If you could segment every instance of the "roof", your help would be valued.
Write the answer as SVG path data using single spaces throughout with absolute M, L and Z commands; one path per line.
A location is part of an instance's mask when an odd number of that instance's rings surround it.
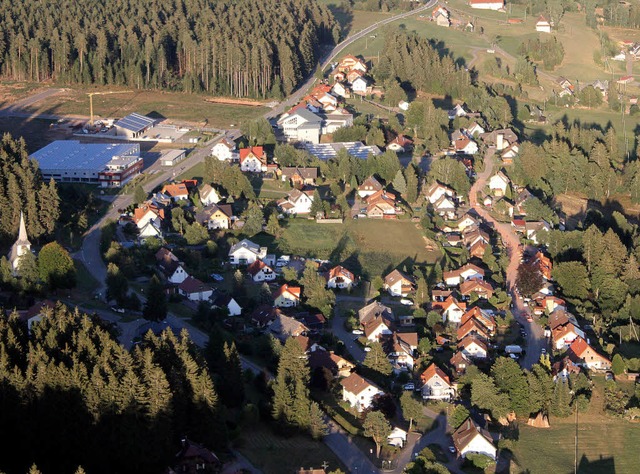
M 373 176 L 370 176 L 364 180 L 358 187 L 358 190 L 371 190 L 378 191 L 383 189 L 383 187 L 381 183 Z
M 437 375 L 444 381 L 449 385 L 451 385 L 449 378 L 435 363 L 431 363 L 420 376 L 420 378 L 423 384 L 427 383 L 430 379 Z
M 474 438 L 479 435 L 485 438 L 489 443 L 493 444 L 493 440 L 489 432 L 479 427 L 471 418 L 467 418 L 454 432 L 452 436 L 456 449 L 460 452 L 471 443 Z
M 593 357 L 598 357 L 602 360 L 609 362 L 609 359 L 595 351 L 582 337 L 577 337 L 572 343 L 569 348 L 569 354 L 574 356 L 579 359 L 584 359 L 585 352 L 590 350 L 594 354 L 590 356 L 593 360 Z
M 380 316 L 377 316 L 372 319 L 366 322 L 362 323 L 364 328 L 364 333 L 367 338 L 377 330 L 380 326 L 385 325 L 389 330 L 391 322 L 384 317 Z
M 403 135 L 397 135 L 395 139 L 390 142 L 389 144 L 396 144 L 404 148 L 404 147 L 411 146 L 414 142 L 407 137 Z
M 466 295 L 474 291 L 484 291 L 488 293 L 493 293 L 493 287 L 487 282 L 483 280 L 477 279 L 471 279 L 464 282 L 460 285 L 460 292 L 462 295 Z
M 164 219 L 165 215 L 164 213 L 164 209 L 159 209 L 152 205 L 147 204 L 143 204 L 134 210 L 134 215 L 133 219 L 136 224 L 149 212 L 151 212 L 161 219 Z
M 550 24 L 549 20 L 548 20 L 542 15 L 540 15 L 537 20 L 537 21 L 536 25 L 543 24 L 549 25 Z
M 188 196 L 189 193 L 187 187 L 184 183 L 174 183 L 172 184 L 168 184 L 164 185 L 161 192 L 168 195 L 172 197 L 183 196 Z
M 30 248 L 31 244 L 28 238 L 24 218 L 23 212 L 21 210 L 20 217 L 19 230 L 18 237 L 16 241 L 13 245 L 9 254 L 9 262 L 14 262 L 19 256 L 19 247 L 25 246 Z
M 189 275 L 183 282 L 178 285 L 178 289 L 188 294 L 190 294 L 202 291 L 210 291 L 211 287 L 203 282 Z
M 463 339 L 467 334 L 474 333 L 485 338 L 489 337 L 487 330 L 478 320 L 474 319 L 468 319 L 467 321 L 459 326 L 456 333 L 458 339 Z
M 346 391 L 351 393 L 357 395 L 365 390 L 370 387 L 382 392 L 380 388 L 371 382 L 366 379 L 355 373 L 353 373 L 347 377 L 340 382 L 343 387 Z
M 443 273 L 443 277 L 446 281 L 446 279 L 458 276 L 458 277 L 463 273 L 468 270 L 472 270 L 477 273 L 484 277 L 485 273 L 483 269 L 476 265 L 471 263 L 468 263 L 455 270 Z
M 291 337 L 295 335 L 299 335 L 309 329 L 301 322 L 293 318 L 282 313 L 277 313 L 273 322 L 269 325 L 269 329 L 273 332 L 282 336 Z
M 274 300 L 281 296 L 287 294 L 296 298 L 296 299 L 300 299 L 301 293 L 301 288 L 299 287 L 290 286 L 287 284 L 283 284 L 274 294 Z
M 282 175 L 287 178 L 291 178 L 297 175 L 304 179 L 316 179 L 318 176 L 318 168 L 312 167 L 282 167 Z
M 121 156 L 138 157 L 140 153 L 139 144 L 133 144 L 121 143 L 117 144 L 109 143 L 84 143 L 74 140 L 56 140 L 31 155 L 39 164 L 41 170 L 83 170 L 102 171 L 113 158 Z
M 332 351 L 321 350 L 316 350 L 310 353 L 308 359 L 310 368 L 314 369 L 318 367 L 323 367 L 329 369 L 332 373 L 336 374 L 341 366 L 346 366 L 351 368 L 355 368 L 355 365 L 338 355 L 337 355 Z
M 240 149 L 239 154 L 239 159 L 241 163 L 248 158 L 250 154 L 254 155 L 259 161 L 266 163 L 266 155 L 262 146 L 254 146 L 256 147 L 251 147 Z
M 495 330 L 496 326 L 494 317 L 490 314 L 482 310 L 479 307 L 475 306 L 464 313 L 461 319 L 461 324 L 465 324 L 468 320 L 474 319 L 478 320 L 483 326 L 487 328 L 491 331 Z
M 460 351 L 456 351 L 453 355 L 450 360 L 450 364 L 455 367 L 456 367 L 462 364 L 467 365 L 471 364 L 471 362 L 464 353 Z
M 377 316 L 382 316 L 393 320 L 393 312 L 391 308 L 383 304 L 378 301 L 375 301 L 362 308 L 358 311 L 359 322 L 363 324 L 370 320 L 374 319 Z
M 414 279 L 397 269 L 395 269 L 385 277 L 384 281 L 385 285 L 390 286 L 394 285 L 400 281 L 406 281 L 413 285 L 414 283 Z
M 257 259 L 247 268 L 247 272 L 253 277 L 255 277 L 261 270 L 267 268 L 265 269 L 273 270 L 261 260 Z
M 475 336 L 469 334 L 469 335 L 465 336 L 462 340 L 458 342 L 458 347 L 463 347 L 465 348 L 469 346 L 474 343 L 484 350 L 486 352 L 488 351 L 486 344 Z
M 155 122 L 155 120 L 149 117 L 137 113 L 133 113 L 123 118 L 116 121 L 114 125 L 121 128 L 131 131 L 135 133 L 140 132 L 152 126 Z
M 328 160 L 336 156 L 339 150 L 344 149 L 352 156 L 361 159 L 367 159 L 370 153 L 376 156 L 382 153 L 380 149 L 375 145 L 371 146 L 364 145 L 362 142 L 337 142 L 333 143 L 314 144 L 306 143 L 303 145 L 307 151 L 321 160 Z
M 247 239 L 243 239 L 243 240 L 235 244 L 231 247 L 229 251 L 229 255 L 234 254 L 238 249 L 244 248 L 256 254 L 260 254 L 261 248 L 259 245 Z
M 281 314 L 281 310 L 279 308 L 275 308 L 270 305 L 263 305 L 256 308 L 251 315 L 251 320 L 262 327 L 275 319 L 277 315 Z
M 340 265 L 338 265 L 329 270 L 326 275 L 327 280 L 334 278 L 345 278 L 354 281 L 355 277 L 353 273 L 344 267 Z
M 173 161 L 186 154 L 186 150 L 182 149 L 172 149 L 170 150 L 166 150 L 162 152 L 162 154 L 161 159 L 167 161 L 165 160 Z
M 181 461 L 192 459 L 201 460 L 209 464 L 217 464 L 220 462 L 217 456 L 211 451 L 201 445 L 192 442 L 187 439 L 183 439 L 183 446 L 180 452 L 176 456 L 180 462 Z

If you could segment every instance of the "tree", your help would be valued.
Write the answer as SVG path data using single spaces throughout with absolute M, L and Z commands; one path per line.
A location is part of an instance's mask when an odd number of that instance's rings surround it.
M 428 356 L 433 346 L 432 341 L 427 337 L 422 337 L 419 342 L 418 345 L 418 351 L 423 358 Z
M 363 425 L 364 429 L 364 436 L 372 438 L 372 439 L 376 445 L 376 456 L 379 458 L 382 445 L 392 431 L 391 426 L 387 421 L 382 412 L 374 411 L 367 414 Z
M 312 261 L 308 261 L 305 267 L 302 278 L 300 281 L 304 288 L 304 294 L 308 305 L 318 309 L 327 317 L 331 315 L 332 307 L 335 303 L 335 294 L 330 290 L 326 288 L 326 280 L 318 274 L 316 265 Z
M 299 343 L 293 338 L 288 338 L 280 355 L 276 379 L 273 386 L 272 414 L 275 419 L 288 425 L 302 429 L 309 429 L 310 419 L 310 403 L 308 385 L 310 378 L 310 372 L 307 360 Z
M 393 181 L 393 186 L 394 190 L 403 195 L 405 195 L 407 191 L 407 182 L 402 171 L 403 170 L 398 170 Z
M 144 190 L 142 186 L 143 185 L 138 184 L 134 189 L 133 199 L 135 204 L 139 204 L 143 202 L 147 199 L 147 194 Z
M 498 357 L 492 367 L 491 372 L 498 389 L 508 394 L 510 401 L 510 408 L 520 417 L 527 417 L 531 412 L 529 398 L 529 389 L 526 378 L 517 362 L 511 358 L 503 357 Z
M 411 162 L 405 169 L 404 173 L 406 184 L 406 189 L 405 198 L 408 203 L 413 203 L 417 200 L 418 196 L 418 178 L 417 174 L 416 169 Z
M 155 274 L 151 279 L 146 292 L 146 301 L 143 310 L 143 317 L 148 320 L 153 321 L 164 321 L 166 318 L 168 309 L 167 306 L 167 298 L 162 284 Z
M 73 260 L 67 251 L 56 242 L 52 242 L 43 246 L 38 255 L 38 267 L 40 278 L 44 283 L 48 285 L 49 289 L 54 290 L 60 288 L 71 288 L 75 286 L 76 282 L 76 269 Z
M 266 228 L 266 232 L 275 237 L 278 238 L 282 235 L 283 230 L 275 213 L 272 213 L 269 217 Z
M 208 229 L 196 222 L 194 222 L 187 226 L 184 236 L 186 241 L 188 245 L 198 245 L 203 243 L 209 239 L 209 234 Z
M 571 298 L 577 298 L 585 301 L 589 295 L 589 276 L 586 268 L 583 262 L 573 261 L 567 262 L 560 262 L 555 265 L 552 272 L 554 279 L 562 289 L 564 295 Z
M 414 301 L 418 306 L 422 306 L 428 303 L 430 299 L 429 294 L 428 286 L 426 281 L 423 276 L 420 276 L 417 281 L 416 290 L 414 297 Z
M 371 350 L 367 353 L 363 363 L 365 367 L 367 367 L 381 374 L 386 376 L 390 375 L 392 371 L 392 367 L 382 346 L 379 342 L 373 342 L 370 346 Z
M 507 415 L 510 406 L 508 394 L 500 392 L 491 378 L 483 373 L 479 373 L 472 381 L 471 386 L 471 402 L 482 410 L 488 410 L 494 419 L 498 419 Z
M 312 200 L 312 204 L 310 210 L 310 215 L 315 218 L 318 214 L 323 214 L 323 202 L 318 191 L 318 189 L 315 189 L 313 195 Z
M 325 416 L 318 403 L 314 401 L 310 403 L 309 422 L 309 430 L 310 434 L 314 440 L 319 440 L 327 434 L 327 426 L 325 422 Z
M 559 378 L 555 383 L 550 409 L 551 414 L 558 417 L 567 417 L 572 413 L 571 406 L 572 397 L 570 392 L 569 383 L 561 378 Z
M 539 291 L 544 282 L 543 277 L 538 267 L 534 262 L 530 261 L 521 263 L 518 268 L 516 282 L 517 287 L 524 296 L 530 296 Z
M 469 417 L 470 413 L 464 405 L 457 405 L 452 411 L 448 419 L 448 421 L 451 426 L 455 430 Z
M 251 202 L 243 215 L 245 222 L 244 226 L 242 228 L 242 233 L 250 237 L 262 231 L 263 222 L 264 218 L 263 212 L 259 205 L 255 202 Z
M 406 421 L 408 419 L 410 423 L 409 427 L 409 431 L 411 431 L 413 421 L 417 419 L 422 416 L 422 405 L 419 401 L 415 399 L 411 391 L 404 391 L 400 398 L 400 403 L 403 415 Z
M 442 323 L 443 319 L 441 315 L 438 312 L 434 311 L 430 311 L 427 315 L 427 324 L 430 328 L 434 328 L 436 324 Z
M 106 279 L 107 293 L 107 300 L 115 300 L 118 305 L 120 306 L 124 305 L 128 292 L 128 280 L 122 273 L 116 263 L 110 262 L 107 267 L 107 275 Z
M 618 376 L 624 373 L 626 369 L 626 367 L 624 361 L 620 355 L 621 354 L 616 354 L 613 356 L 611 368 L 614 375 Z
M 219 380 L 220 381 L 218 390 L 223 404 L 229 407 L 237 407 L 242 405 L 244 401 L 244 388 L 243 375 L 240 357 L 234 343 L 229 344 L 225 342 L 223 347 L 224 361 Z

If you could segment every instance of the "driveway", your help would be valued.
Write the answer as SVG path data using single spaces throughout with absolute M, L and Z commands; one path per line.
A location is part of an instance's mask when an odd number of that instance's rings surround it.
M 331 326 L 331 332 L 344 343 L 346 349 L 356 362 L 363 363 L 366 354 L 361 345 L 355 341 L 359 336 L 353 334 L 345 329 L 344 325 L 345 317 L 341 311 L 336 311 L 330 322 Z M 366 298 L 346 295 L 336 295 L 336 302 L 345 301 L 349 301 L 356 302 L 364 306 L 367 302 Z

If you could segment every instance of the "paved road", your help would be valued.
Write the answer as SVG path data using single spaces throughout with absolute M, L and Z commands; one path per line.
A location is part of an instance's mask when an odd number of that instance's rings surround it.
M 496 150 L 490 147 L 484 159 L 485 168 L 483 172 L 477 175 L 476 180 L 469 193 L 469 204 L 485 221 L 492 223 L 500 235 L 510 260 L 506 271 L 507 289 L 512 298 L 513 306 L 512 311 L 517 320 L 524 326 L 527 333 L 527 348 L 525 356 L 520 363 L 524 368 L 529 369 L 539 361 L 541 350 L 547 344 L 543 329 L 535 322 L 526 321 L 527 309 L 523 303 L 522 299 L 518 297 L 514 291 L 518 267 L 522 258 L 522 251 L 519 237 L 510 224 L 497 222 L 483 206 L 477 202 L 478 191 L 483 190 L 489 177 L 492 173 L 494 165 L 493 156 Z
M 363 363 L 366 354 L 361 345 L 354 341 L 358 336 L 353 334 L 344 327 L 345 316 L 338 311 L 337 310 L 330 322 L 332 335 L 333 334 L 344 343 L 346 349 L 356 362 Z M 345 301 L 352 301 L 360 303 L 364 306 L 367 301 L 365 298 L 345 295 L 336 295 L 336 302 Z
M 365 454 L 352 442 L 351 437 L 326 415 L 325 419 L 328 429 L 328 434 L 323 438 L 323 442 L 330 448 L 343 463 L 348 468 L 348 472 L 356 474 L 369 474 L 382 472 L 376 468 Z
M 64 89 L 52 88 L 37 93 L 15 102 L 0 110 L 0 116 L 5 117 L 13 117 L 17 116 L 22 117 L 29 117 L 33 115 L 24 112 L 23 109 L 31 106 L 36 103 L 58 94 L 64 92 Z M 60 118 L 56 116 L 55 119 Z M 42 118 L 48 118 L 47 116 Z
M 463 474 L 461 468 L 461 461 L 448 451 L 448 447 L 452 445 L 452 441 L 451 434 L 453 430 L 448 423 L 446 415 L 442 413 L 438 413 L 426 407 L 423 407 L 423 414 L 437 421 L 437 427 L 422 437 L 416 444 L 413 449 L 412 454 L 415 455 L 430 444 L 437 444 L 443 451 L 448 456 L 449 460 L 445 465 L 453 474 Z

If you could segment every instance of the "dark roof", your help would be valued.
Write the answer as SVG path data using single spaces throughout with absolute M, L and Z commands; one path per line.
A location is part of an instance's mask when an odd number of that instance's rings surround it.
M 493 439 L 488 431 L 478 426 L 471 418 L 467 418 L 452 435 L 455 446 L 459 452 L 463 450 L 478 434 L 484 437 L 488 441 L 493 444 Z
M 156 336 L 160 334 L 167 329 L 171 331 L 177 336 L 180 334 L 181 329 L 170 325 L 167 321 L 150 321 L 140 326 L 136 331 L 136 337 L 141 337 L 145 335 L 149 330 Z
M 181 462 L 189 460 L 200 460 L 207 464 L 217 464 L 220 462 L 217 456 L 213 452 L 201 445 L 193 442 L 185 438 L 182 440 L 183 446 L 181 450 L 176 455 L 178 462 Z
M 120 127 L 133 132 L 140 132 L 154 124 L 155 120 L 146 116 L 137 113 L 133 113 L 115 122 L 115 126 Z
M 189 294 L 201 291 L 207 291 L 211 289 L 208 285 L 201 281 L 193 277 L 189 276 L 183 282 L 179 284 L 178 288 L 182 291 Z

